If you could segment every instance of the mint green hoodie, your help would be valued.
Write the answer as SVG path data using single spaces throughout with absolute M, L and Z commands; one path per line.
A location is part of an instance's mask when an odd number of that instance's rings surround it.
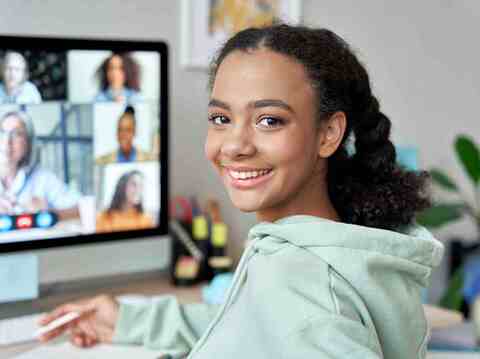
M 181 305 L 172 297 L 165 297 L 154 304 L 139 306 L 122 304 L 113 342 L 142 344 L 171 353 L 175 357 L 180 357 L 190 351 L 189 358 L 199 359 L 226 358 L 232 359 L 289 358 L 377 358 L 396 359 L 425 358 L 428 330 L 421 303 L 421 289 L 427 286 L 433 268 L 439 264 L 444 248 L 426 229 L 416 227 L 402 233 L 336 222 L 315 217 L 299 215 L 282 219 L 274 223 L 263 222 L 254 226 L 249 233 L 250 242 L 241 259 L 225 302 L 220 308 L 210 307 L 204 304 Z

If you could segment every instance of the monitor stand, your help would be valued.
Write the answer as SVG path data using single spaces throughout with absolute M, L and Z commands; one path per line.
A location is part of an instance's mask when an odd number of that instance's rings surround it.
M 39 292 L 39 273 L 38 256 L 31 254 L 17 254 L 15 255 L 0 255 L 0 303 L 25 300 L 38 298 Z

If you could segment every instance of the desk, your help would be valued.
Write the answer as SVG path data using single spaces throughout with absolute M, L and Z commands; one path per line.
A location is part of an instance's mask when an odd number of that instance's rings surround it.
M 32 313 L 49 311 L 60 304 L 71 301 L 104 293 L 116 296 L 124 294 L 139 294 L 148 295 L 173 294 L 177 296 L 182 303 L 189 303 L 201 301 L 201 289 L 202 285 L 198 285 L 191 287 L 174 287 L 169 283 L 167 274 L 157 272 L 138 275 L 138 274 L 98 280 L 86 282 L 86 281 L 79 282 L 73 286 L 68 285 L 62 290 L 53 287 L 45 290 L 47 292 L 42 294 L 40 299 L 32 301 L 27 301 L 11 304 L 0 304 L 0 317 L 4 318 L 10 316 L 18 316 Z M 17 354 L 30 350 L 41 344 L 37 343 L 25 343 L 15 345 L 0 347 L 0 358 L 5 359 L 13 358 Z M 109 285 L 104 285 L 107 280 Z
M 99 281 L 91 281 L 80 283 L 69 288 L 67 287 L 63 290 L 53 288 L 47 289 L 40 299 L 33 301 L 28 301 L 12 304 L 0 304 L 0 318 L 3 317 L 19 315 L 47 311 L 63 303 L 70 301 L 105 293 L 116 296 L 124 294 L 141 294 L 148 295 L 173 294 L 177 296 L 182 303 L 189 303 L 201 301 L 201 285 L 190 287 L 173 287 L 169 282 L 166 274 L 157 272 L 139 275 L 120 276 L 115 278 L 103 279 Z M 39 343 L 27 343 L 4 347 L 0 347 L 0 358 L 5 359 L 13 358 L 17 354 L 33 349 Z M 477 353 L 434 352 L 427 355 L 427 359 L 465 359 L 476 358 Z M 108 286 L 104 284 L 107 280 Z

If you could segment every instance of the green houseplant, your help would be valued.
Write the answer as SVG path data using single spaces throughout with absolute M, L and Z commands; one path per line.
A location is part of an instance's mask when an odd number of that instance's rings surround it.
M 470 200 L 462 193 L 456 183 L 451 179 L 440 168 L 435 168 L 429 171 L 434 183 L 445 190 L 456 193 L 459 197 L 459 201 L 448 203 L 437 203 L 417 216 L 417 222 L 420 224 L 430 228 L 437 228 L 466 216 L 470 217 L 476 223 L 477 233 L 476 237 L 480 239 L 480 152 L 479 148 L 472 139 L 464 135 L 459 135 L 455 140 L 454 146 L 456 154 L 474 187 L 474 199 Z
M 449 242 L 450 248 L 449 269 L 451 277 L 448 287 L 443 297 L 440 302 L 440 305 L 448 308 L 461 310 L 468 315 L 468 309 L 465 305 L 463 289 L 464 289 L 464 261 L 467 255 L 474 253 L 480 246 L 480 152 L 479 148 L 471 138 L 465 135 L 460 135 L 455 138 L 454 147 L 456 155 L 467 175 L 473 185 L 474 193 L 474 198 L 470 199 L 462 193 L 458 185 L 439 168 L 434 168 L 429 171 L 434 184 L 445 190 L 456 193 L 458 200 L 454 202 L 444 202 L 437 203 L 417 216 L 417 222 L 429 228 L 436 229 L 466 216 L 473 220 L 477 229 L 475 237 L 476 240 L 467 244 L 462 239 L 455 239 Z

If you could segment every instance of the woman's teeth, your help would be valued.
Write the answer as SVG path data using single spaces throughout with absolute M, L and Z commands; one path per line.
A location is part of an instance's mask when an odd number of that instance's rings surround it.
M 247 171 L 249 172 L 244 171 L 240 172 L 231 170 L 229 171 L 232 177 L 236 179 L 242 179 L 242 180 L 246 179 L 250 179 L 262 176 L 267 174 L 272 171 L 270 170 L 272 169 L 264 169 L 266 170 L 252 171 Z

